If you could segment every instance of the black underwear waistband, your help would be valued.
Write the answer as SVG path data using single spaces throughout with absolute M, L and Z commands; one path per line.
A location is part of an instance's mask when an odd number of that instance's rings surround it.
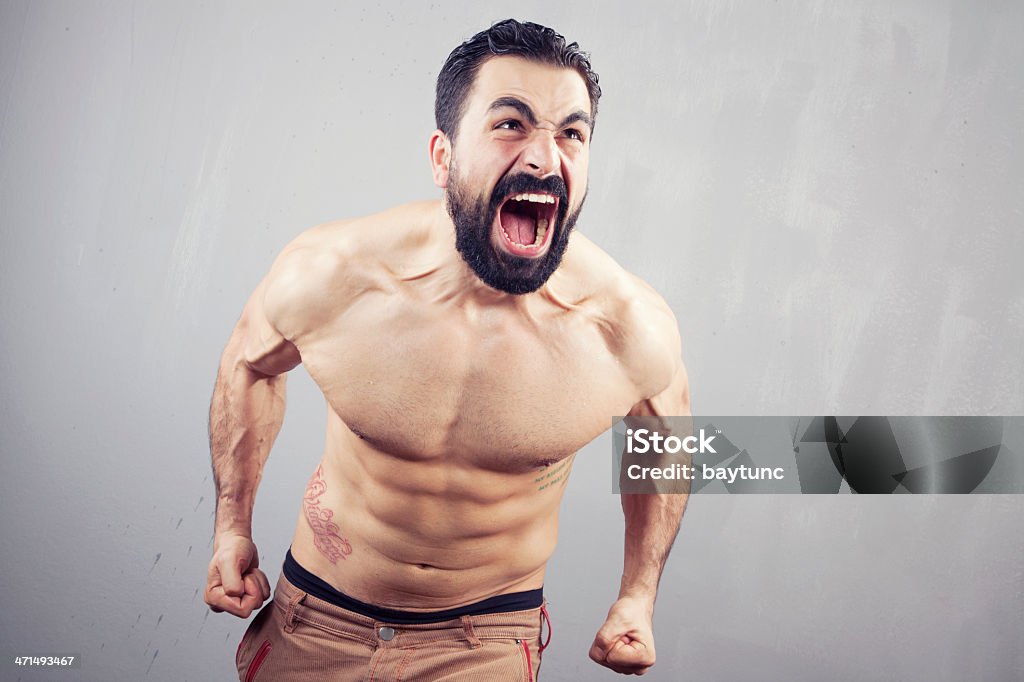
M 423 624 L 440 622 L 462 617 L 511 612 L 539 608 L 543 603 L 543 588 L 494 596 L 465 606 L 440 611 L 420 612 L 410 612 L 379 607 L 359 601 L 339 591 L 297 563 L 288 549 L 282 570 L 287 580 L 306 593 L 334 605 L 380 621 L 401 624 Z

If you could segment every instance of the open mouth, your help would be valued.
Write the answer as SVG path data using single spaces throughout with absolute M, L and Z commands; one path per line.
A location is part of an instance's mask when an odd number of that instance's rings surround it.
M 545 193 L 518 193 L 507 196 L 497 211 L 497 221 L 503 244 L 508 251 L 516 255 L 528 257 L 543 255 L 551 241 L 558 212 L 558 197 Z

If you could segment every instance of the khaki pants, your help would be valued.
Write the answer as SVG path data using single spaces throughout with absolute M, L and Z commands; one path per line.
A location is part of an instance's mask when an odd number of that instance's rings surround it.
M 367 682 L 536 682 L 541 662 L 541 619 L 546 617 L 546 608 L 466 617 L 430 624 L 398 625 L 376 620 L 323 601 L 298 589 L 282 575 L 277 584 L 273 600 L 262 608 L 249 627 L 238 648 L 236 662 L 240 681 Z

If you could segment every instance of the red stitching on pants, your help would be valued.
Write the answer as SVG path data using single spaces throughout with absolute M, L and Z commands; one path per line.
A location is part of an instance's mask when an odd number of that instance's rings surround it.
M 273 646 L 269 640 L 265 640 L 257 652 L 250 665 L 245 677 L 245 682 L 252 682 Z

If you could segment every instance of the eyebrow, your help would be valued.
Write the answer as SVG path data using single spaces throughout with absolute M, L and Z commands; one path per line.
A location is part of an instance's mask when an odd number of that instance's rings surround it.
M 507 96 L 498 98 L 489 106 L 488 111 L 492 111 L 506 107 L 513 108 L 531 125 L 537 125 L 537 118 L 532 109 L 526 103 L 519 99 L 514 97 Z M 562 128 L 576 122 L 584 122 L 592 131 L 593 127 L 593 120 L 587 113 L 582 110 L 578 110 L 564 117 L 557 127 Z

